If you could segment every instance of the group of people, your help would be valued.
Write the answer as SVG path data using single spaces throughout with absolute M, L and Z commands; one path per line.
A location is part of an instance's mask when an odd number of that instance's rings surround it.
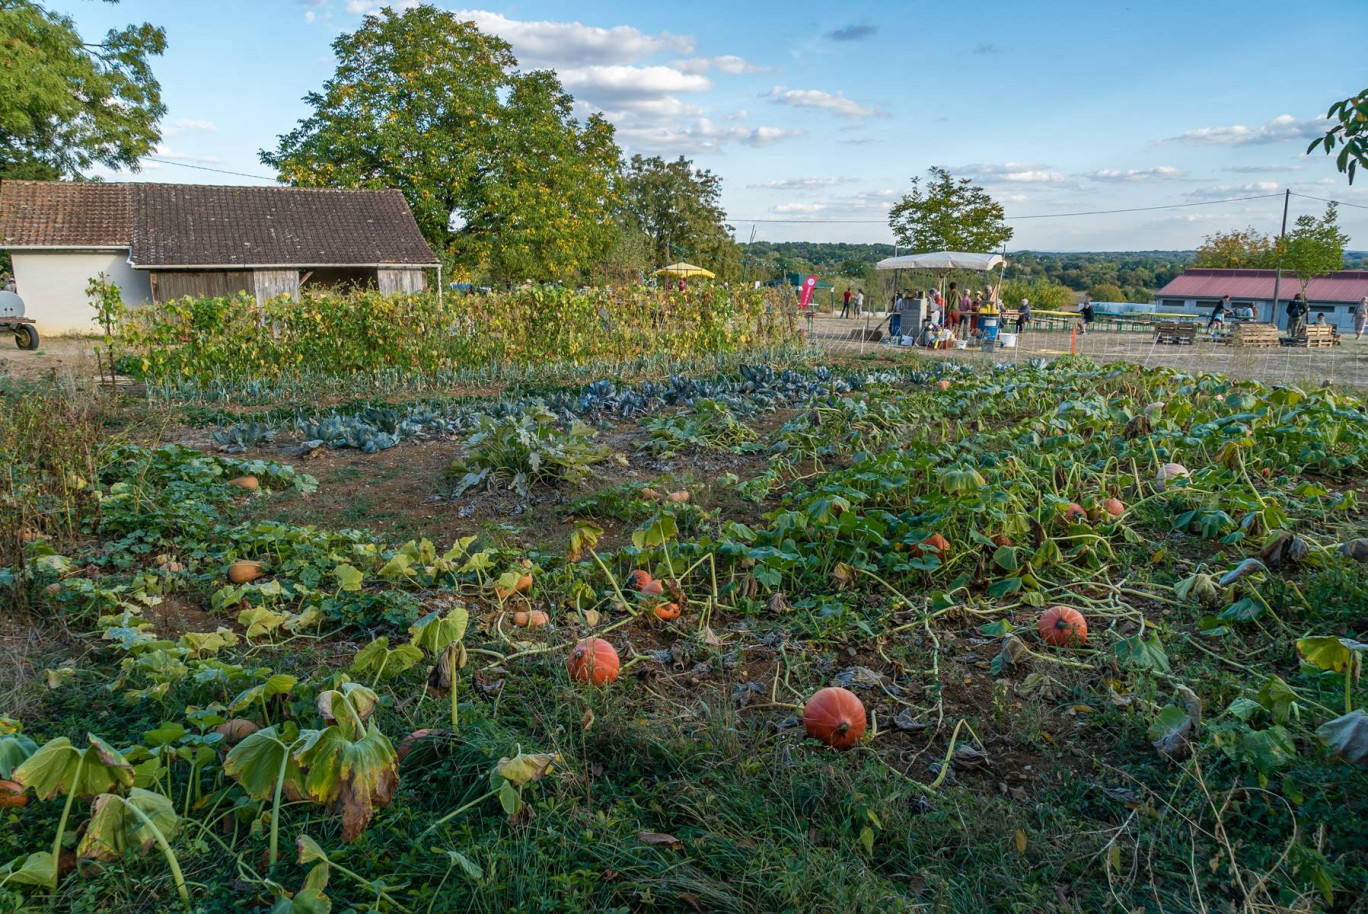
M 1236 321 L 1251 321 L 1256 318 L 1252 304 L 1244 303 L 1232 306 L 1230 295 L 1225 295 L 1212 309 L 1206 328 L 1214 340 L 1223 330 L 1228 317 Z M 1310 308 L 1303 294 L 1299 293 L 1285 305 L 1288 332 L 1291 337 L 1305 336 L 1307 330 Z M 1368 326 L 1368 295 L 1354 306 L 1352 314 L 1355 339 L 1362 339 Z M 1318 313 L 1314 323 L 1319 326 L 1327 325 L 1324 313 Z
M 944 295 L 938 290 L 913 291 L 905 289 L 894 294 L 890 319 L 890 332 L 893 337 L 912 336 L 916 345 L 932 348 L 951 348 L 957 340 L 971 340 L 981 335 L 985 318 L 997 318 L 1003 310 L 995 289 L 972 290 L 959 288 L 952 281 Z M 903 315 L 913 310 L 913 302 L 924 303 L 924 315 L 915 335 L 903 323 Z M 1030 301 L 1023 299 L 1017 312 L 1016 331 L 1023 332 L 1031 319 Z
M 853 316 L 857 318 L 862 316 L 865 294 L 862 288 L 854 292 L 848 287 L 843 294 L 843 307 L 840 316 L 842 318 L 848 318 L 852 316 L 852 303 L 853 305 Z

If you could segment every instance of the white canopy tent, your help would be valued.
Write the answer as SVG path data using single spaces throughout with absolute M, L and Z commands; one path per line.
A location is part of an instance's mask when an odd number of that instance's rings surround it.
M 986 272 L 1004 265 L 1005 261 L 1001 255 L 944 251 L 899 256 L 887 258 L 875 264 L 877 270 L 917 269 L 949 272 L 959 270 Z

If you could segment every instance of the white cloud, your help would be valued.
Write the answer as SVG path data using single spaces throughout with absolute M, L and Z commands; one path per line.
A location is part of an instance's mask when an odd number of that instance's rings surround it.
M 461 19 L 472 21 L 483 31 L 497 35 L 510 43 L 521 65 L 525 67 L 579 67 L 631 63 L 643 60 L 658 53 L 690 54 L 697 48 L 693 37 L 664 32 L 652 36 L 630 26 L 600 27 L 586 25 L 578 21 L 566 22 L 515 20 L 496 12 L 477 9 L 462 9 L 454 13 Z M 380 6 L 384 3 L 376 2 L 361 5 Z
M 731 75 L 750 73 L 770 72 L 772 68 L 755 65 L 737 55 L 723 55 L 714 57 L 697 57 L 674 61 L 673 66 L 686 73 L 704 73 L 712 70 Z
M 1195 199 L 1218 199 L 1222 198 L 1263 194 L 1270 194 L 1279 190 L 1281 186 L 1277 182 L 1269 181 L 1261 181 L 1242 184 L 1231 184 L 1215 185 L 1191 191 L 1184 196 Z
M 778 214 L 809 213 L 809 214 L 825 212 L 830 209 L 831 204 L 823 203 L 789 202 L 770 207 L 770 212 Z
M 814 190 L 853 182 L 857 179 L 847 177 L 825 176 L 810 176 L 775 180 L 749 185 L 749 188 L 788 191 L 797 191 Z
M 815 89 L 788 89 L 782 86 L 775 86 L 765 97 L 778 104 L 827 110 L 839 116 L 854 119 L 863 119 L 871 117 L 877 113 L 875 109 L 859 103 L 847 97 L 840 91 L 833 93 Z
M 1003 182 L 1020 183 L 1062 183 L 1068 180 L 1063 174 L 1053 170 L 1048 165 L 1025 163 L 1007 162 L 1005 163 L 974 163 L 949 169 L 953 176 L 964 176 L 977 178 L 987 183 Z
M 1301 170 L 1301 166 L 1289 164 L 1271 164 L 1267 165 L 1224 166 L 1221 170 L 1225 172 L 1254 174 L 1294 172 Z
M 755 147 L 762 147 L 803 136 L 804 131 L 762 125 L 752 128 L 741 125 L 719 125 L 705 117 L 688 124 L 673 122 L 649 123 L 638 125 L 632 122 L 619 126 L 618 138 L 633 151 L 674 155 L 685 155 L 717 151 L 727 144 L 738 143 Z
M 1190 145 L 1215 145 L 1222 146 L 1266 144 L 1298 139 L 1310 139 L 1320 135 L 1326 128 L 1327 121 L 1322 118 L 1304 119 L 1285 114 L 1258 126 L 1234 125 L 1202 128 L 1189 131 L 1160 141 L 1166 143 L 1182 143 Z
M 599 103 L 602 98 L 635 98 L 678 92 L 702 92 L 710 88 L 710 81 L 701 75 L 687 74 L 668 66 L 652 66 L 640 67 L 619 65 L 564 69 L 558 72 L 562 82 L 568 88 L 582 92 L 592 101 Z
M 748 110 L 743 108 L 744 109 L 737 109 L 728 114 L 726 119 L 730 121 L 744 120 L 749 114 Z
M 161 159 L 189 164 L 210 165 L 217 165 L 222 162 L 219 158 L 212 156 L 200 156 L 189 154 L 179 153 L 164 145 L 159 145 L 154 148 L 153 155 Z
M 180 118 L 173 121 L 163 129 L 163 134 L 169 136 L 188 131 L 199 131 L 212 132 L 218 129 L 212 121 L 202 119 Z
M 1076 176 L 1102 182 L 1140 182 L 1158 180 L 1175 180 L 1184 177 L 1184 171 L 1172 166 L 1157 166 L 1146 169 L 1129 169 L 1125 170 L 1105 169 L 1081 173 Z

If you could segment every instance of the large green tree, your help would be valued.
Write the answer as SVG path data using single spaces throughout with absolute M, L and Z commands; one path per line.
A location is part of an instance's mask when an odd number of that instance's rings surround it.
M 620 160 L 610 124 L 595 115 L 582 124 L 571 116 L 572 101 L 552 72 L 520 73 L 509 44 L 450 13 L 425 4 L 399 13 L 387 7 L 333 43 L 338 68 L 322 89 L 304 98 L 314 112 L 261 157 L 288 184 L 364 188 L 395 187 L 405 195 L 427 240 L 457 266 L 501 280 L 572 278 L 603 257 L 612 245 L 613 184 Z
M 708 170 L 698 168 L 684 156 L 669 162 L 661 158 L 635 155 L 624 167 L 619 183 L 619 223 L 623 232 L 645 236 L 655 265 L 660 266 L 683 259 L 706 268 L 723 278 L 737 278 L 740 274 L 740 251 L 721 204 L 721 178 Z
M 1312 142 L 1307 149 L 1308 154 L 1322 147 L 1326 155 L 1336 155 L 1336 165 L 1339 171 L 1347 174 L 1348 180 L 1352 185 L 1358 166 L 1368 167 L 1368 88 L 1354 96 L 1331 104 L 1325 117 L 1332 122 L 1325 134 Z M 1334 153 L 1338 144 L 1340 152 Z
M 70 17 L 53 12 L 34 0 L 0 0 L 0 178 L 52 179 L 81 177 L 93 166 L 136 169 L 139 158 L 151 152 L 161 137 L 157 124 L 165 112 L 158 84 L 148 60 L 165 52 L 165 31 L 146 23 L 108 32 L 100 42 L 86 42 Z
M 914 252 L 946 250 L 968 252 L 997 252 L 1014 234 L 1004 220 L 1004 209 L 987 191 L 967 178 L 954 178 L 943 168 L 931 167 L 925 179 L 912 177 L 912 190 L 889 209 L 889 224 L 898 243 Z
M 1329 203 L 1320 219 L 1308 213 L 1298 217 L 1292 230 L 1276 244 L 1282 267 L 1298 277 L 1303 295 L 1311 280 L 1342 269 L 1344 262 L 1344 248 L 1350 238 L 1338 227 L 1336 203 Z
M 1246 229 L 1208 234 L 1196 253 L 1194 265 L 1198 267 L 1243 269 L 1272 267 L 1276 260 L 1275 241 L 1251 227 Z

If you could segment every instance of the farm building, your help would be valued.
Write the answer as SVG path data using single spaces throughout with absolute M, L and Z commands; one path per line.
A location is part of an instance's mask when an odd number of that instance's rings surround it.
M 1301 285 L 1297 277 L 1284 272 L 1277 287 L 1278 305 L 1274 304 L 1276 274 L 1274 270 L 1193 268 L 1187 270 L 1155 293 L 1158 309 L 1163 312 L 1183 312 L 1206 315 L 1224 295 L 1230 295 L 1232 306 L 1251 305 L 1257 320 L 1287 328 L 1286 303 L 1300 293 Z M 1326 322 L 1339 328 L 1342 333 L 1352 331 L 1352 313 L 1356 304 L 1368 295 L 1368 271 L 1341 271 L 1311 280 L 1306 290 L 1311 322 L 1324 313 Z
M 170 301 L 183 296 L 221 296 L 247 292 L 261 301 L 281 295 L 298 296 L 301 289 L 352 284 L 386 292 L 419 291 L 426 287 L 424 270 L 438 265 L 399 191 L 122 183 L 7 181 L 0 185 L 0 247 L 11 251 L 17 291 L 45 334 L 96 331 L 95 314 L 86 292 L 89 281 L 100 274 L 120 288 L 126 304 Z

